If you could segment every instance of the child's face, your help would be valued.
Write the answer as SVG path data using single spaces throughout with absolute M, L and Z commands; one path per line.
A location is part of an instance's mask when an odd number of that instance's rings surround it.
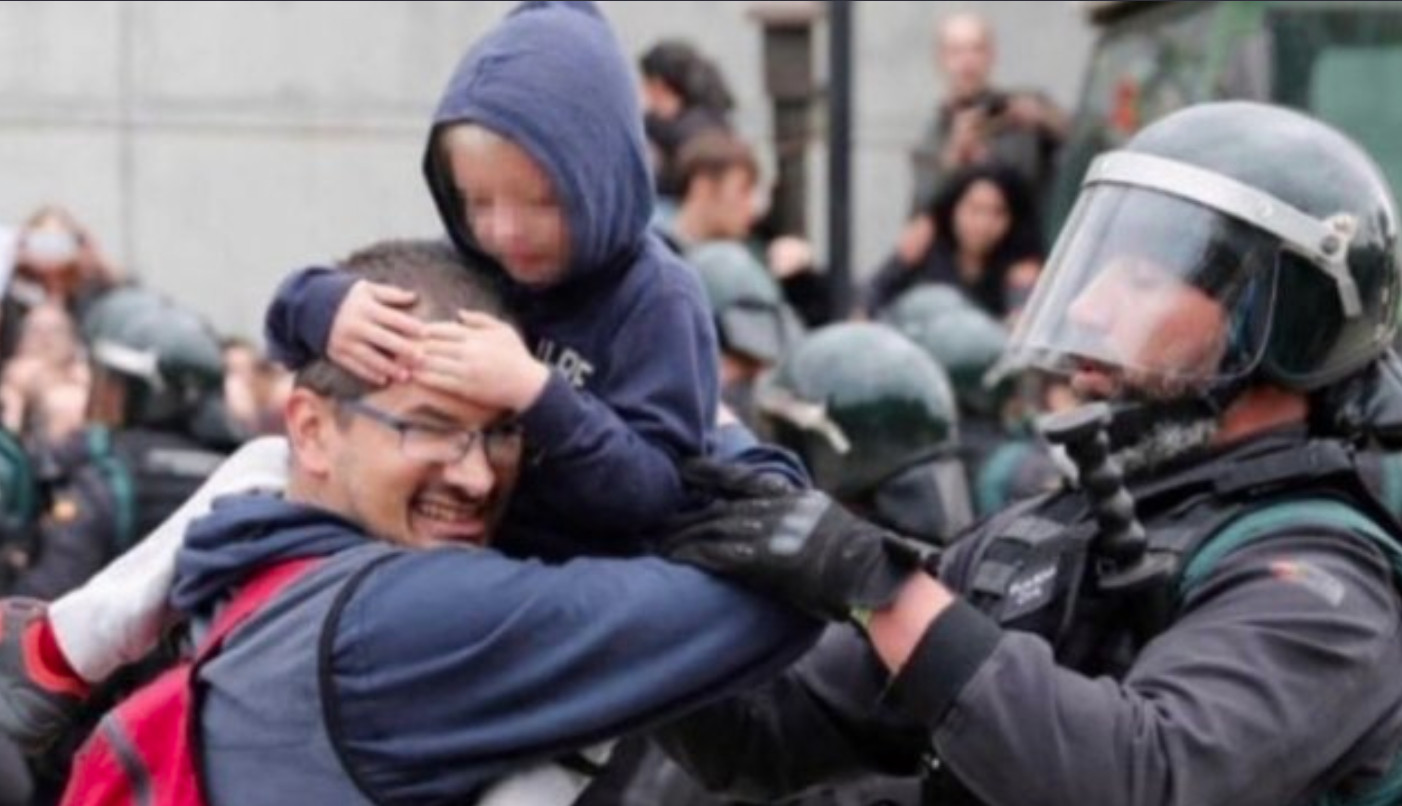
M 496 259 L 516 282 L 529 287 L 548 287 L 561 281 L 568 267 L 570 255 L 569 232 L 565 212 L 545 171 L 522 148 L 477 126 L 458 126 L 444 133 L 453 179 L 461 197 L 467 225 L 481 248 Z

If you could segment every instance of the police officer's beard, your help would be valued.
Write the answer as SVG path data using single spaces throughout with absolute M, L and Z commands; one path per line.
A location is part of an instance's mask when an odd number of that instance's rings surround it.
M 1133 476 L 1153 472 L 1167 464 L 1207 450 L 1218 432 L 1218 418 L 1205 416 L 1191 419 L 1170 419 L 1156 424 L 1148 429 L 1142 436 L 1126 445 L 1114 454 L 1125 476 Z

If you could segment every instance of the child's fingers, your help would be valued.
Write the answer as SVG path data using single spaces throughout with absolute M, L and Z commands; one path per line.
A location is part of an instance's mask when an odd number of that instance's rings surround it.
M 415 365 L 415 378 L 424 373 L 432 373 L 446 376 L 462 378 L 468 375 L 470 363 L 463 361 L 460 357 L 449 355 L 423 355 Z
M 395 332 L 379 328 L 367 330 L 364 334 L 365 343 L 385 354 L 393 360 L 409 361 L 415 356 L 420 343 L 416 340 L 404 337 Z
M 432 389 L 443 392 L 455 394 L 460 394 L 461 380 L 453 375 L 435 371 L 428 371 L 421 369 L 416 369 L 414 376 L 415 382 Z
M 417 302 L 418 293 L 395 286 L 384 284 L 367 282 L 367 286 L 370 290 L 372 298 L 386 305 L 398 308 L 405 308 L 413 305 Z
M 400 368 L 393 360 L 369 345 L 361 343 L 353 346 L 344 352 L 340 358 L 333 356 L 333 360 L 365 381 L 379 385 L 383 385 L 402 374 Z
M 374 306 L 370 313 L 370 320 L 376 325 L 381 328 L 410 339 L 419 338 L 425 329 L 425 324 L 418 318 L 401 310 L 385 305 Z
M 459 310 L 457 320 L 470 329 L 496 329 L 509 327 L 505 322 L 489 314 L 478 311 Z
M 459 324 L 451 322 L 433 322 L 423 326 L 420 338 L 426 341 L 437 341 L 442 342 L 461 341 L 469 337 L 471 331 Z

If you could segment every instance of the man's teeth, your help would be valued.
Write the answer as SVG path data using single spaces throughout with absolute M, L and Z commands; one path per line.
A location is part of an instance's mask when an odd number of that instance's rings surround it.
M 420 502 L 416 508 L 421 514 L 433 519 L 443 521 L 464 521 L 469 520 L 475 516 L 477 510 L 473 507 L 469 507 L 429 502 Z

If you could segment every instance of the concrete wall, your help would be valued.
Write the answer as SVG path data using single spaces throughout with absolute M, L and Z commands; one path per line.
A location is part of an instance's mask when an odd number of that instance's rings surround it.
M 0 222 L 16 223 L 41 203 L 60 202 L 73 208 L 124 267 L 203 311 L 223 330 L 254 336 L 272 287 L 291 268 L 341 255 L 378 237 L 435 234 L 440 230 L 418 174 L 424 126 L 438 92 L 464 47 L 511 7 L 513 2 L 7 2 L 0 5 Z M 1088 34 L 1069 6 L 1044 3 L 943 3 L 857 2 L 856 264 L 861 270 L 878 260 L 899 225 L 908 192 L 906 151 L 938 93 L 928 45 L 935 16 L 956 7 L 981 6 L 997 21 L 1004 45 L 999 77 L 1004 83 L 1041 85 L 1069 103 L 1088 47 Z M 615 0 L 603 4 L 632 55 L 662 36 L 687 36 L 722 62 L 738 98 L 737 126 L 757 142 L 767 144 L 771 125 L 762 83 L 761 37 L 744 0 L 661 3 Z M 820 174 L 811 206 L 814 220 L 821 222 Z

